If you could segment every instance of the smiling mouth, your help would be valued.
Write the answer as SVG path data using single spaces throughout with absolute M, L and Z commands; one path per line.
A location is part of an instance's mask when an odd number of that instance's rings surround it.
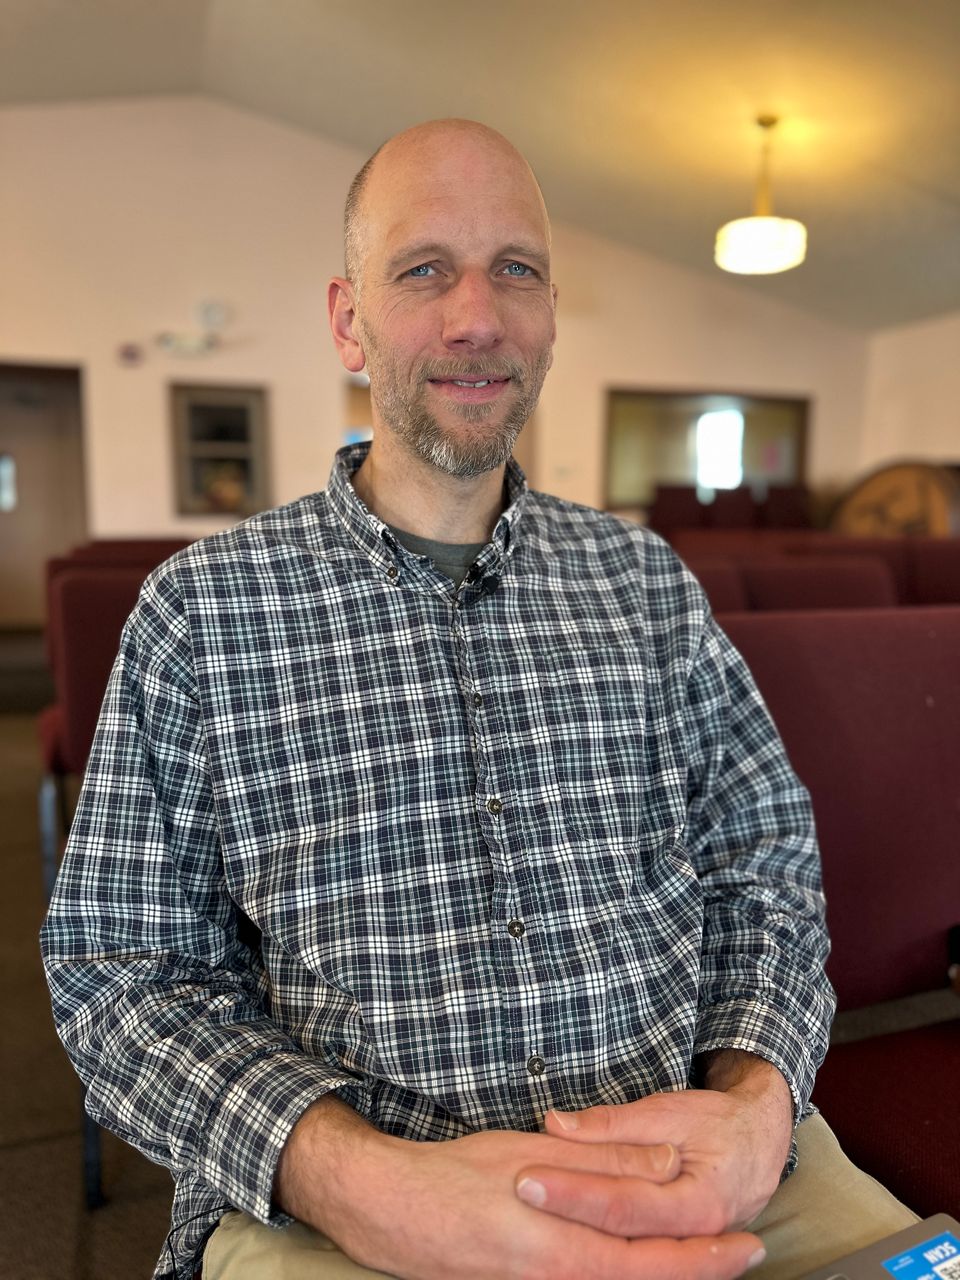
M 501 376 L 497 377 L 473 378 L 440 377 L 428 379 L 429 384 L 437 395 L 447 402 L 459 406 L 477 406 L 491 405 L 499 401 L 512 381 L 511 376 Z
M 472 381 L 453 378 L 448 379 L 430 379 L 430 381 L 440 385 L 453 385 L 468 388 L 482 388 L 491 385 L 499 385 L 510 380 L 506 378 L 493 379 L 495 378 Z

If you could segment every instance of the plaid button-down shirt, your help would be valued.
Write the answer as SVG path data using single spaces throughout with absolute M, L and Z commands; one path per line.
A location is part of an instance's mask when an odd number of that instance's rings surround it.
M 832 1015 L 818 858 L 809 805 L 743 664 L 712 620 L 699 587 L 662 541 L 636 526 L 528 490 L 514 465 L 507 474 L 508 506 L 461 589 L 404 548 L 362 504 L 349 482 L 364 446 L 338 454 L 328 489 L 195 544 L 152 574 L 124 631 L 43 940 L 59 1031 L 85 1083 L 93 1116 L 175 1174 L 174 1230 L 156 1275 L 189 1274 L 202 1239 L 226 1203 L 280 1223 L 270 1195 L 277 1157 L 292 1126 L 310 1102 L 332 1089 L 382 1130 L 412 1139 L 448 1139 L 481 1128 L 537 1129 L 547 1107 L 574 1109 L 687 1086 L 694 1054 L 725 1045 L 750 1050 L 774 1062 L 790 1084 L 798 1116 L 806 1108 Z

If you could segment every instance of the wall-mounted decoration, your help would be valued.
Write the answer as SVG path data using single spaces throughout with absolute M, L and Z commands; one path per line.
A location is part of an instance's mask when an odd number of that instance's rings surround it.
M 223 345 L 223 332 L 233 318 L 232 308 L 225 302 L 218 299 L 209 299 L 199 304 L 196 310 L 197 328 L 187 331 L 164 331 L 157 334 L 155 340 L 158 346 L 172 356 L 191 358 L 211 354 Z
M 171 414 L 178 513 L 185 514 L 226 514 L 246 517 L 270 506 L 267 477 L 267 418 L 266 391 L 263 387 L 208 386 L 171 384 Z
M 145 351 L 142 344 L 132 341 L 118 343 L 116 350 L 116 359 L 120 365 L 130 368 L 137 367 L 143 363 L 145 356 Z

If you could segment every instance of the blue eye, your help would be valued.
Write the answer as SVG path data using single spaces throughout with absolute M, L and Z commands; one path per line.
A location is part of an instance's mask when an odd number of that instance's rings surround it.
M 428 274 L 433 271 L 433 267 L 428 264 L 422 264 L 408 270 L 407 275 L 413 278 L 418 279 L 427 278 Z
M 528 275 L 532 274 L 532 269 L 528 266 L 522 263 L 516 262 L 509 262 L 505 269 L 507 274 L 516 278 L 522 278 Z

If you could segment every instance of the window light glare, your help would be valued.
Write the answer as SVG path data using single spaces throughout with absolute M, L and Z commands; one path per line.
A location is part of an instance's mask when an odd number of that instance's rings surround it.
M 702 489 L 735 489 L 742 483 L 743 475 L 742 461 L 744 420 L 742 412 L 735 410 L 720 410 L 703 413 L 696 421 L 696 452 L 697 486 Z
M 17 507 L 18 500 L 17 495 L 16 466 L 14 458 L 10 455 L 0 455 L 0 512 L 13 512 Z

